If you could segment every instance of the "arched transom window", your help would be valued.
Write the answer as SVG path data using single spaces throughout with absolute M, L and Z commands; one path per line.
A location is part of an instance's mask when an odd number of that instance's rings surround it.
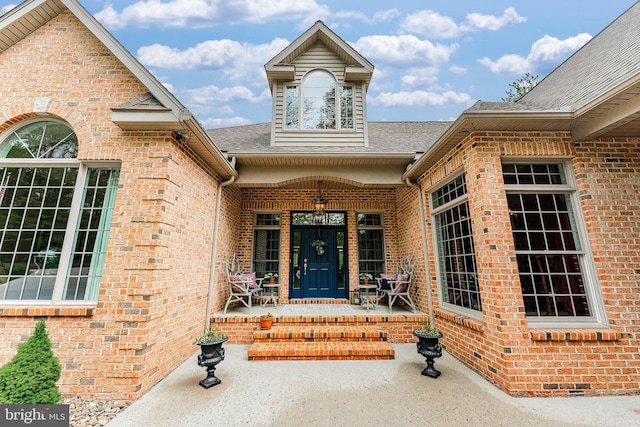
M 353 114 L 353 88 L 349 86 L 339 86 L 339 97 L 335 97 L 337 85 L 332 75 L 325 71 L 318 70 L 309 73 L 303 80 L 302 91 L 298 85 L 287 85 L 285 96 L 285 127 L 289 129 L 317 130 L 338 129 L 354 129 Z
M 78 138 L 69 126 L 61 122 L 48 120 L 29 123 L 0 137 L 0 301 L 7 303 L 18 301 L 22 303 L 29 300 L 59 302 L 66 300 L 97 300 L 120 168 L 88 167 L 78 160 Z

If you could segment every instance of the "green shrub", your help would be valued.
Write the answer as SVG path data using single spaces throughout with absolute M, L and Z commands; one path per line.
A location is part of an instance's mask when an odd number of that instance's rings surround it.
M 37 324 L 33 335 L 24 343 L 19 345 L 17 352 L 11 361 L 0 369 L 0 404 L 55 404 L 60 401 L 61 396 L 55 383 L 60 377 L 61 368 L 58 360 L 53 354 L 50 341 L 47 334 L 44 319 Z

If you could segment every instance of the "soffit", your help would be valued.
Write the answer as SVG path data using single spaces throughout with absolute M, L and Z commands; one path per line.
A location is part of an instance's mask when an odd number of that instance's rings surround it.
M 573 136 L 576 141 L 586 140 L 601 137 L 640 137 L 640 81 L 635 81 L 615 93 L 596 100 L 592 103 L 576 110 L 576 122 L 573 131 Z
M 5 14 L 2 20 L 5 22 L 0 29 L 0 52 L 4 51 L 24 38 L 58 15 L 63 11 L 67 9 L 63 3 L 57 0 L 40 0 L 38 1 L 26 2 L 17 6 Z

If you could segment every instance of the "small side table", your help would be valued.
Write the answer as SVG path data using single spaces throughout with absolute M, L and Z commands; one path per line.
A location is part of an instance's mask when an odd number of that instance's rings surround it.
M 279 293 L 279 289 L 280 283 L 263 283 L 262 288 L 269 290 L 269 294 L 266 296 L 263 295 L 262 300 L 262 306 L 265 307 L 269 302 L 273 303 L 274 307 L 277 308 L 277 301 Z
M 372 300 L 372 295 L 370 295 L 370 290 L 374 290 L 378 287 L 376 285 L 372 284 L 364 285 L 366 284 L 359 284 L 358 286 L 359 290 L 364 290 L 365 292 L 364 296 L 361 297 L 361 306 L 369 311 L 371 307 L 375 307 L 375 303 Z

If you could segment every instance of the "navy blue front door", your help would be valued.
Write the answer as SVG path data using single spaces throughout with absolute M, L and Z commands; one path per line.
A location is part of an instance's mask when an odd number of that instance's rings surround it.
M 292 272 L 290 298 L 347 298 L 345 266 L 345 252 L 344 242 L 346 233 L 343 227 L 292 227 Z M 313 242 L 323 242 L 320 247 L 313 246 Z

